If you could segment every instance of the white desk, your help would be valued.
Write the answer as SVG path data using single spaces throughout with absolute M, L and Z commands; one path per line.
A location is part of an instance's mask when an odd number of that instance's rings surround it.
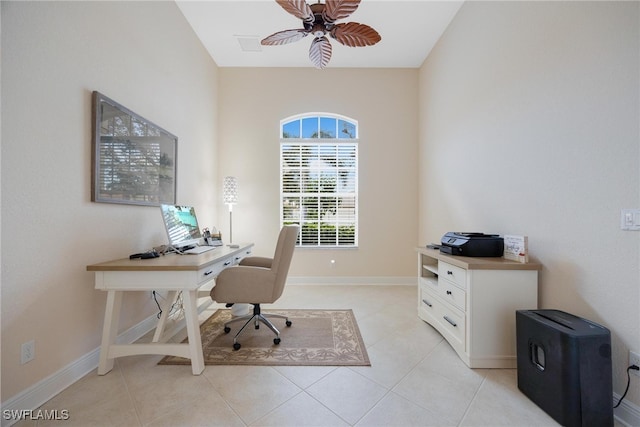
M 250 254 L 253 244 L 242 244 L 237 248 L 222 246 L 199 255 L 180 255 L 172 254 L 150 259 L 121 259 L 87 266 L 87 271 L 95 272 L 95 289 L 108 291 L 98 371 L 98 375 L 104 375 L 111 371 L 116 357 L 145 354 L 173 355 L 191 359 L 193 375 L 199 375 L 204 369 L 204 360 L 199 326 L 197 301 L 199 288 L 209 285 L 222 270 L 236 264 L 243 258 Z M 170 291 L 162 307 L 162 314 L 151 343 L 116 344 L 122 297 L 124 291 Z M 184 314 L 188 337 L 188 343 L 169 343 L 166 341 L 178 331 L 166 335 L 164 329 L 170 308 L 179 292 L 183 294 Z

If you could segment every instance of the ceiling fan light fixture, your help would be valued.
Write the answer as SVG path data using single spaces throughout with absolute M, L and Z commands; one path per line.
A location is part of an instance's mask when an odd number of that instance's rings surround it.
M 315 24 L 312 28 L 310 32 L 311 34 L 317 38 L 323 37 L 327 32 L 327 31 L 323 25 L 319 24 Z

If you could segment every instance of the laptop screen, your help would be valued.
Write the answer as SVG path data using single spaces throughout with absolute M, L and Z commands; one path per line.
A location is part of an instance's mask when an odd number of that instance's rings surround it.
M 161 204 L 162 215 L 170 245 L 177 247 L 189 246 L 199 243 L 202 237 L 195 212 L 194 207 L 183 205 L 169 205 Z

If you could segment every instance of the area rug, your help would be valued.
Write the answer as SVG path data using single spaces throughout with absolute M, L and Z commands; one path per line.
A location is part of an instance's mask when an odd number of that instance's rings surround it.
M 231 310 L 224 309 L 217 311 L 201 325 L 201 335 L 205 365 L 256 365 L 279 366 L 371 366 L 370 361 L 352 310 L 262 310 L 263 314 L 273 313 L 287 316 L 292 323 L 292 327 L 286 327 L 284 319 L 271 319 L 280 332 L 281 343 L 277 346 L 272 342 L 276 335 L 262 323 L 258 331 L 250 324 L 237 339 L 242 348 L 233 351 L 233 338 L 244 322 L 237 322 L 230 325 L 231 333 L 224 333 L 224 323 L 231 319 Z M 191 365 L 190 359 L 173 356 L 166 356 L 158 363 L 165 365 Z

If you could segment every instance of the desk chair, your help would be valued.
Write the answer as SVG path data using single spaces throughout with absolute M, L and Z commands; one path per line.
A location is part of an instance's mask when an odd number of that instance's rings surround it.
M 234 350 L 240 349 L 241 344 L 237 342 L 237 338 L 250 323 L 254 323 L 255 329 L 259 329 L 259 323 L 263 323 L 276 334 L 274 341 L 276 345 L 280 343 L 280 332 L 267 318 L 283 318 L 287 327 L 291 326 L 292 322 L 285 316 L 273 314 L 261 314 L 260 304 L 274 302 L 282 295 L 298 235 L 299 225 L 289 225 L 283 227 L 280 232 L 273 258 L 259 257 L 246 257 L 236 266 L 223 270 L 216 279 L 216 283 L 210 293 L 212 299 L 220 303 L 247 303 L 253 305 L 253 314 L 235 318 L 226 323 L 224 329 L 225 333 L 230 333 L 230 323 L 245 321 L 244 325 L 236 334 L 233 341 Z

